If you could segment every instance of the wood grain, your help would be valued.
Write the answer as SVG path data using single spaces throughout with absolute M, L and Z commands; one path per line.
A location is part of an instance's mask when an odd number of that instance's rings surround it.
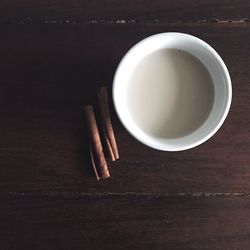
M 3 25 L 1 29 L 0 68 L 1 75 L 0 96 L 0 131 L 1 135 L 0 148 L 1 161 L 0 176 L 0 192 L 52 191 L 117 192 L 144 192 L 167 193 L 190 192 L 241 192 L 250 193 L 249 151 L 250 145 L 250 132 L 249 128 L 250 118 L 249 106 L 250 94 L 249 80 L 250 50 L 250 27 L 246 25 L 232 25 L 204 24 L 196 25 L 136 24 L 95 24 L 77 25 L 36 25 L 36 29 L 31 25 Z M 124 54 L 134 43 L 153 33 L 173 30 L 193 34 L 210 43 L 222 56 L 229 68 L 233 84 L 233 102 L 229 116 L 220 131 L 206 143 L 194 149 L 176 153 L 159 152 L 146 147 L 134 140 L 123 128 L 113 112 L 114 127 L 118 142 L 121 158 L 117 163 L 110 163 L 111 181 L 96 183 L 90 168 L 86 130 L 82 108 L 86 103 L 95 102 L 97 87 L 104 83 L 111 87 L 113 75 L 118 62 Z
M 95 0 L 91 1 L 87 0 L 52 0 L 48 1 L 38 0 L 34 1 L 30 0 L 3 0 L 0 4 L 0 21 L 3 23 L 29 23 L 29 24 L 42 22 L 47 23 L 67 23 L 84 22 L 88 21 L 93 22 L 114 22 L 118 21 L 141 22 L 180 22 L 178 21 L 192 22 L 197 21 L 202 22 L 213 21 L 217 19 L 230 20 L 240 20 L 245 18 L 249 18 L 250 8 L 250 2 L 246 0 L 233 1 L 229 0 L 220 1 L 214 0 L 160 0 L 156 1 L 144 0 L 105 0 L 101 1 Z
M 203 197 L 173 197 L 142 195 L 133 195 L 75 196 L 61 197 L 57 195 L 41 196 L 0 197 L 0 227 L 1 231 L 0 240 L 6 249 L 122 249 L 210 249 L 247 249 L 250 243 L 249 222 L 250 197 Z
M 38 1 L 24 0 L 5 0 L 0 3 L 0 170 L 0 249 L 8 250 L 25 249 L 171 249 L 249 249 L 250 223 L 249 218 L 250 196 L 250 126 L 250 75 L 249 71 L 250 59 L 250 2 L 246 0 L 233 1 L 197 0 L 160 0 L 156 1 L 142 0 L 67 1 L 63 0 Z M 87 131 L 83 110 L 84 105 L 92 103 L 97 107 L 96 90 L 105 83 L 111 89 L 114 72 L 121 58 L 132 45 L 149 35 L 168 31 L 175 31 L 189 33 L 202 38 L 216 49 L 228 66 L 233 85 L 233 101 L 229 115 L 224 125 L 216 135 L 203 145 L 187 151 L 172 153 L 156 151 L 146 147 L 135 140 L 125 131 L 112 109 L 112 120 L 121 158 L 114 163 L 109 162 L 111 177 L 108 181 L 97 182 L 91 168 Z

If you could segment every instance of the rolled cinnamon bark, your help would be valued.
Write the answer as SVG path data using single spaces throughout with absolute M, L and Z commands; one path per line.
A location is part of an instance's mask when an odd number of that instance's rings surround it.
M 104 134 L 104 137 L 108 151 L 110 157 L 112 161 L 114 161 L 119 158 L 119 155 L 117 145 L 112 126 L 110 115 L 108 97 L 108 92 L 107 87 L 101 87 L 98 92 L 98 98 L 99 106 L 102 122 Z
M 95 117 L 94 110 L 92 105 L 88 105 L 84 107 L 84 111 L 88 127 L 90 138 L 90 151 L 92 164 L 96 175 L 97 179 L 110 177 L 110 176 L 107 164 L 105 159 L 98 129 Z

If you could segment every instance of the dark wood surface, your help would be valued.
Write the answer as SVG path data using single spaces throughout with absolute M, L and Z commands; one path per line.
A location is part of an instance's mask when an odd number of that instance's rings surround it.
M 174 0 L 160 0 L 156 1 L 146 0 L 104 0 L 100 1 L 94 0 L 73 0 L 69 1 L 65 0 L 52 0 L 48 1 L 40 0 L 2 0 L 0 6 L 1 21 L 4 23 L 35 23 L 39 22 L 48 23 L 60 23 L 64 22 L 68 23 L 89 22 L 115 22 L 119 20 L 126 20 L 130 22 L 171 22 L 175 21 L 186 22 L 201 22 L 214 21 L 218 19 L 227 20 L 249 19 L 250 5 L 249 0 L 240 0 L 236 1 L 228 0 Z
M 249 21 L 250 1 L 174 1 L 107 1 L 28 1 L 1 1 L 0 6 L 0 151 L 0 249 L 190 249 L 248 249 L 250 244 L 250 74 L 250 25 Z M 132 45 L 149 35 L 168 31 L 177 31 L 192 34 L 205 40 L 215 48 L 228 66 L 233 84 L 233 102 L 228 118 L 218 133 L 205 144 L 187 151 L 172 153 L 153 150 L 139 143 L 125 131 L 112 109 L 112 117 L 121 157 L 119 161 L 109 164 L 112 178 L 97 182 L 91 169 L 88 151 L 88 142 L 83 114 L 83 105 L 96 102 L 96 88 L 105 83 L 111 90 L 113 74 L 121 58 Z

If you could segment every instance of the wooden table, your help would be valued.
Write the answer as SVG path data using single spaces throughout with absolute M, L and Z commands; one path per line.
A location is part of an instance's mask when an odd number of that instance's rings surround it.
M 19 249 L 164 249 L 250 249 L 250 76 L 250 1 L 244 0 L 233 1 L 203 0 L 160 0 L 156 1 L 142 0 L 92 0 L 6 1 L 0 3 L 0 166 L 0 250 Z M 215 48 L 228 66 L 233 84 L 233 100 L 229 116 L 220 131 L 205 144 L 187 151 L 172 153 L 153 150 L 139 143 L 126 132 L 112 110 L 113 122 L 120 152 L 120 160 L 114 163 L 109 162 L 112 178 L 102 181 L 96 181 L 90 166 L 86 129 L 82 107 L 87 103 L 95 103 L 97 86 L 105 84 L 111 88 L 113 75 L 119 61 L 129 48 L 142 39 L 152 34 L 168 31 L 184 32 L 200 37 Z

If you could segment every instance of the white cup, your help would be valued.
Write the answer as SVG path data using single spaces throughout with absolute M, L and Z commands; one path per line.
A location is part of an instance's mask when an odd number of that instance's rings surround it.
M 206 141 L 216 133 L 223 123 L 229 111 L 232 97 L 232 88 L 229 73 L 223 61 L 216 51 L 212 47 L 202 40 L 190 35 L 182 33 L 174 33 L 170 32 L 157 34 L 144 39 L 131 48 L 122 59 L 116 71 L 113 82 L 113 100 L 116 111 L 122 123 L 129 132 L 138 140 L 144 144 L 155 149 L 167 151 L 179 151 L 192 148 Z M 214 86 L 214 101 L 212 109 L 206 121 L 197 129 L 193 132 L 185 136 L 179 138 L 173 139 L 153 137 L 153 136 L 146 133 L 135 123 L 129 111 L 127 102 L 126 93 L 129 81 L 128 80 L 136 65 L 148 54 L 165 48 L 179 49 L 188 52 L 198 58 L 205 66 L 209 72 L 212 78 Z

